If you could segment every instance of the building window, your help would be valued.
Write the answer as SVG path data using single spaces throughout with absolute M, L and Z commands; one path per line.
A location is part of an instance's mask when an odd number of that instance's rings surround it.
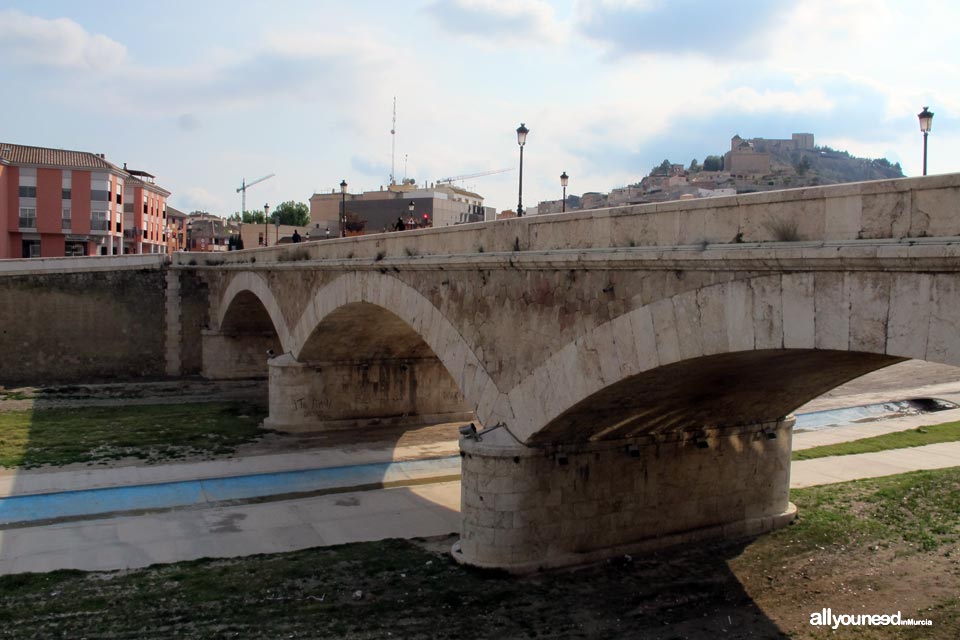
M 36 229 L 36 208 L 31 208 L 21 207 L 19 210 L 19 228 Z
M 70 188 L 63 188 L 62 191 L 62 199 L 65 200 L 71 200 L 72 198 L 72 189 Z
M 68 241 L 65 244 L 65 256 L 86 256 L 86 242 Z
M 110 192 L 107 190 L 91 190 L 91 201 L 102 202 L 110 202 Z
M 62 209 L 61 226 L 62 230 L 71 230 L 71 209 L 66 207 Z
M 37 192 L 37 186 L 24 186 L 20 185 L 19 188 L 19 196 L 23 198 L 36 198 Z
M 107 219 L 107 211 L 91 211 L 91 231 L 109 231 L 109 222 Z
M 148 213 L 148 207 L 146 201 L 145 201 L 143 205 L 143 213 L 146 214 Z
M 118 205 L 122 204 L 122 194 L 119 188 L 116 194 L 116 202 Z

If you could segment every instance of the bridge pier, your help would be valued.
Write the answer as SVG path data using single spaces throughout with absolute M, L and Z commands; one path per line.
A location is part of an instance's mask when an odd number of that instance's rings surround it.
M 305 432 L 380 426 L 406 426 L 471 420 L 473 413 L 443 365 L 435 358 L 384 359 L 349 362 L 299 362 L 288 353 L 268 360 L 269 376 L 269 415 L 264 424 L 268 428 L 289 432 Z
M 576 565 L 626 553 L 640 553 L 705 539 L 743 537 L 768 532 L 792 522 L 796 512 L 788 497 L 793 418 L 770 423 L 660 434 L 624 440 L 535 448 L 518 444 L 504 429 L 495 430 L 480 441 L 462 440 L 462 535 L 452 554 L 461 563 L 521 573 L 546 568 Z

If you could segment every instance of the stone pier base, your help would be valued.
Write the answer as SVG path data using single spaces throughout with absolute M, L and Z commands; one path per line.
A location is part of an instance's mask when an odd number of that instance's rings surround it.
M 269 416 L 263 424 L 268 428 L 289 432 L 310 432 L 382 426 L 406 426 L 472 420 L 473 413 L 442 364 L 436 359 L 385 360 L 353 363 L 333 362 L 305 363 L 297 361 L 289 353 L 269 360 Z
M 794 519 L 797 510 L 788 500 L 793 417 L 779 422 L 650 436 L 623 441 L 531 448 L 518 444 L 501 428 L 477 441 L 462 440 L 462 535 L 452 554 L 461 563 L 522 573 L 539 569 L 582 564 L 625 553 L 640 553 L 701 540 L 753 536 L 784 526 Z

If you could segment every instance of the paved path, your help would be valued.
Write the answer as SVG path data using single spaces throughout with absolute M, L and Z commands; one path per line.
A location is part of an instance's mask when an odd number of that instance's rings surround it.
M 459 531 L 460 482 L 439 483 L 328 495 L 253 504 L 225 505 L 0 530 L 0 574 L 60 569 L 109 570 L 208 557 L 228 557 L 278 552 L 358 541 L 450 534 Z M 456 452 L 455 441 L 394 451 L 353 449 L 347 453 L 335 450 L 153 467 L 0 475 L 0 487 L 11 493 L 27 493 L 141 482 L 158 482 L 256 472 L 307 468 L 324 465 L 416 458 L 426 447 L 432 455 Z M 793 462 L 791 487 L 795 488 L 902 473 L 913 470 L 960 466 L 960 441 L 899 450 Z M 794 448 L 799 449 L 960 419 L 960 409 L 798 434 L 794 435 Z

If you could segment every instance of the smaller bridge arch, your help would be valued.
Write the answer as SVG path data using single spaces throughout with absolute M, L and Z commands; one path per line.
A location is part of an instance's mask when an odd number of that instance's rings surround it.
M 205 377 L 219 379 L 267 376 L 267 352 L 282 353 L 289 350 L 291 342 L 290 333 L 285 319 L 277 301 L 266 280 L 259 274 L 252 272 L 241 272 L 233 275 L 219 300 L 216 310 L 216 324 L 214 328 L 203 332 L 203 372 Z
M 271 361 L 271 413 L 268 423 L 275 428 L 294 430 L 359 426 L 365 424 L 405 424 L 473 419 L 479 406 L 497 407 L 506 400 L 462 335 L 424 295 L 395 277 L 371 271 L 346 273 L 316 291 L 291 333 L 290 354 L 282 360 Z M 343 394 L 352 394 L 349 404 L 340 399 Z

